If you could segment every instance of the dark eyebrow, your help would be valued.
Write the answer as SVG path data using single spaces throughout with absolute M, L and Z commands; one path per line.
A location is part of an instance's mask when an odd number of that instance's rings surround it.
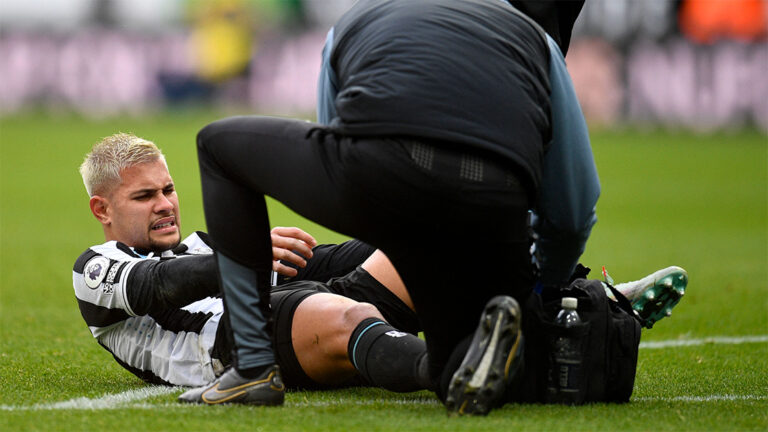
M 154 193 L 158 190 L 166 191 L 170 188 L 176 188 L 172 180 L 159 189 L 151 188 L 140 189 L 133 192 L 128 195 L 132 198 L 135 197 L 140 197 L 146 195 L 150 195 Z

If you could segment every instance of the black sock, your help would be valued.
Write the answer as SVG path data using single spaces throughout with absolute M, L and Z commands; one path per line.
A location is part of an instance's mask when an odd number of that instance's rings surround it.
M 431 388 L 431 381 L 425 375 L 426 345 L 424 341 L 412 334 L 401 332 L 379 318 L 369 318 L 362 321 L 352 333 L 348 346 L 348 354 L 352 363 L 366 381 L 375 386 L 397 392 L 408 392 Z
M 429 356 L 428 356 L 425 343 L 424 351 L 418 358 L 416 361 L 415 370 L 415 379 L 420 388 L 429 390 L 435 392 L 437 391 L 438 384 L 430 377 L 429 368 Z

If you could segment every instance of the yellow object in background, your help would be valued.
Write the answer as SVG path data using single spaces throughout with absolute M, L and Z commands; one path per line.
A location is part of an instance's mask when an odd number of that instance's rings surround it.
M 194 20 L 192 29 L 191 46 L 198 63 L 198 74 L 201 79 L 214 83 L 219 83 L 240 75 L 246 71 L 252 56 L 254 46 L 254 35 L 253 28 L 254 18 L 251 10 L 246 3 L 241 0 L 217 0 L 213 1 L 200 2 L 194 14 Z

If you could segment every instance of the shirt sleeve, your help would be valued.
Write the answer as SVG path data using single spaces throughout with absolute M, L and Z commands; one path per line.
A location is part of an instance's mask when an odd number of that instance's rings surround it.
M 319 75 L 318 90 L 317 115 L 319 123 L 326 125 L 330 124 L 331 120 L 337 116 L 335 101 L 338 91 L 336 74 L 330 63 L 330 59 L 333 46 L 334 29 L 332 27 L 327 35 L 326 41 L 322 53 L 322 57 L 321 70 Z
M 540 271 L 540 283 L 545 286 L 559 285 L 568 281 L 585 247 L 593 226 L 597 220 L 595 207 L 600 193 L 600 185 L 589 139 L 587 126 L 566 67 L 562 53 L 554 40 L 547 36 L 550 52 L 550 65 L 552 128 L 552 140 L 544 158 L 542 179 L 537 208 L 532 213 L 531 223 L 534 231 L 534 260 Z
M 118 249 L 115 242 L 108 242 L 103 245 L 95 246 L 85 251 L 77 260 L 73 269 L 73 285 L 79 308 L 84 319 L 94 336 L 98 336 L 112 326 L 132 316 L 136 315 L 127 300 L 126 293 L 126 280 L 133 267 L 141 259 L 133 257 Z

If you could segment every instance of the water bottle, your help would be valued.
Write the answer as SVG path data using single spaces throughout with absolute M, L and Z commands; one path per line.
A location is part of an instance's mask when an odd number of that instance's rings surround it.
M 582 345 L 583 341 L 581 336 L 576 335 L 575 332 L 562 331 L 581 324 L 581 319 L 577 312 L 578 300 L 572 297 L 564 297 L 561 301 L 561 309 L 556 317 L 555 324 L 562 329 L 554 340 L 550 355 L 548 382 L 548 398 L 551 402 L 563 404 L 577 404 L 583 402 L 584 396 L 584 391 L 581 387 Z

